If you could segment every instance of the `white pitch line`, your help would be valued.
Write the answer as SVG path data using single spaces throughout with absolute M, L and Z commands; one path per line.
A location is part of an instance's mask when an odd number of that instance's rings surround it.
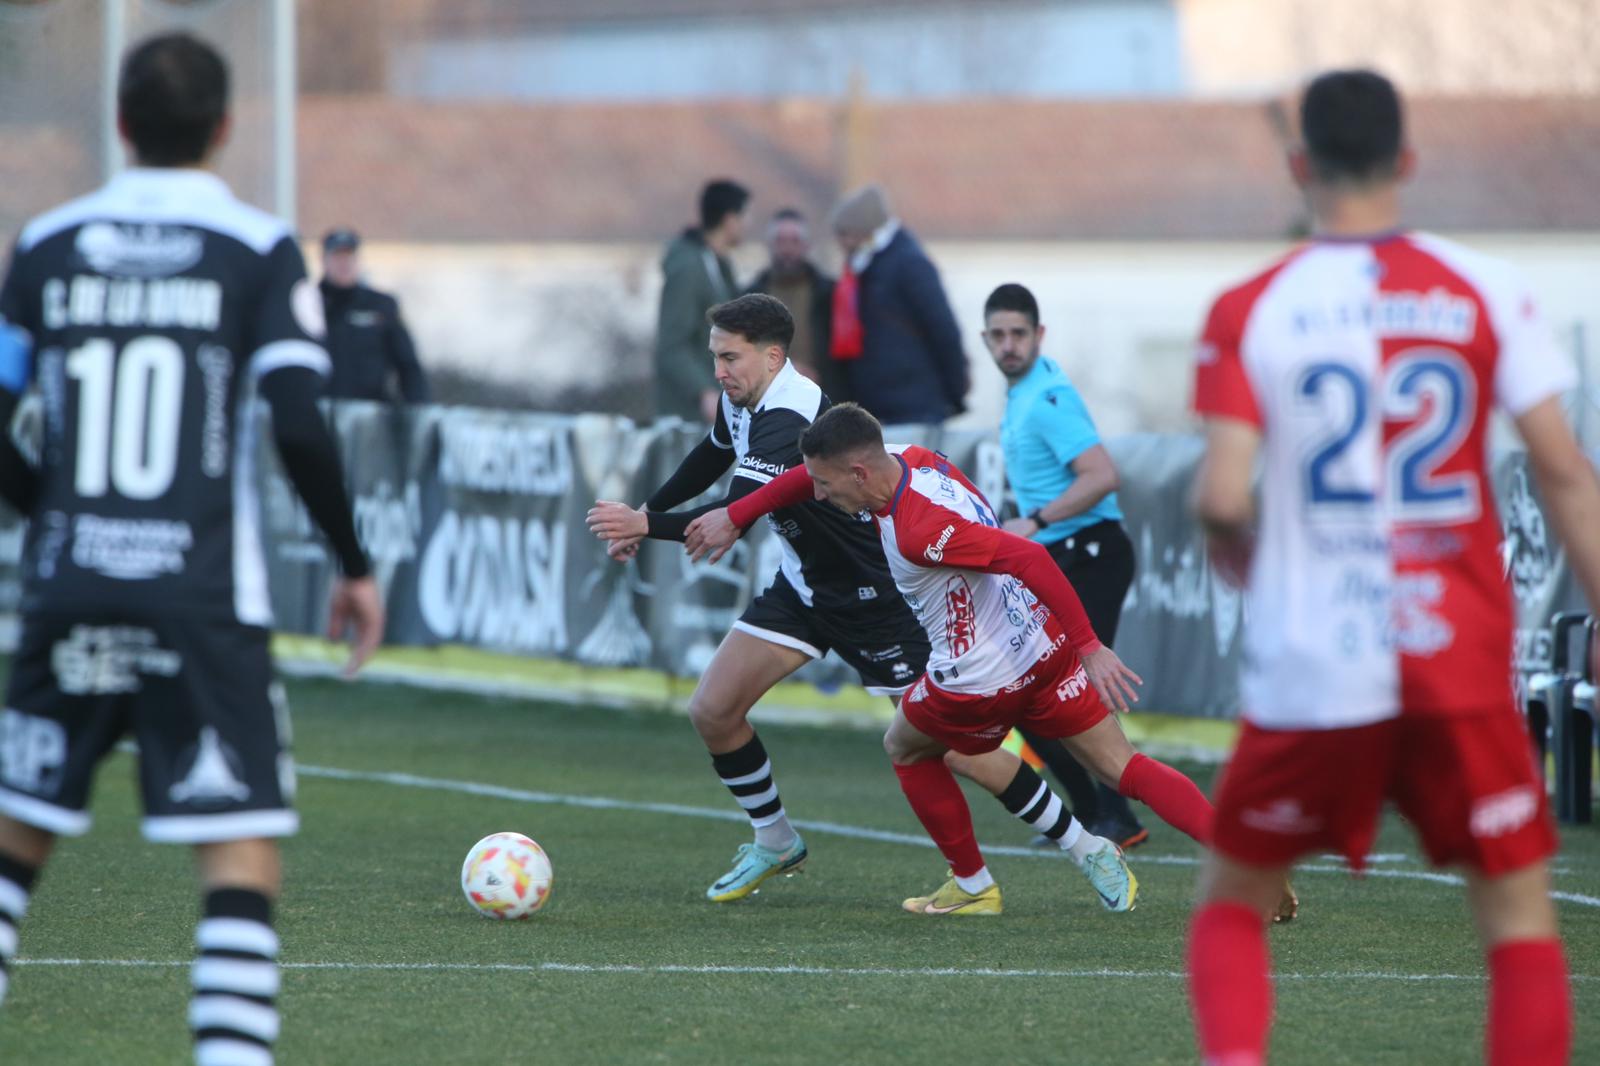
M 295 971 L 379 971 L 558 973 L 562 974 L 735 975 L 928 978 L 943 977 L 1093 979 L 1185 979 L 1187 975 L 1180 971 L 1099 969 L 1021 969 L 941 967 L 922 968 L 673 964 L 650 965 L 563 963 L 470 963 L 424 962 L 394 963 L 368 962 L 280 962 L 280 969 Z M 1415 973 L 1384 971 L 1275 974 L 1279 981 L 1329 981 L 1482 982 L 1483 974 Z M 55 967 L 186 968 L 193 960 L 17 958 L 11 964 Z M 1571 980 L 1584 982 L 1596 980 L 1596 975 L 1573 974 Z
M 676 804 L 543 792 L 477 782 L 426 777 L 407 773 L 357 770 L 313 765 L 299 765 L 296 772 L 307 777 L 388 784 L 403 787 L 450 792 L 530 803 L 659 814 L 744 823 L 748 817 L 741 812 Z M 928 837 L 825 821 L 791 820 L 797 828 L 810 832 L 847 838 L 931 848 L 935 846 Z M 1367 868 L 1362 876 L 1423 881 L 1464 887 L 1465 879 L 1459 875 L 1441 872 Z M 1030 858 L 1065 858 L 1060 849 L 981 844 L 981 849 L 988 854 Z M 1133 865 L 1197 866 L 1201 860 L 1193 855 L 1133 855 Z M 1584 906 L 1600 908 L 1600 898 L 1579 893 L 1551 891 L 1551 898 Z M 1350 871 L 1338 864 L 1309 864 L 1296 867 L 1296 873 L 1346 874 Z M 1384 854 L 1381 858 L 1393 862 L 1393 854 Z

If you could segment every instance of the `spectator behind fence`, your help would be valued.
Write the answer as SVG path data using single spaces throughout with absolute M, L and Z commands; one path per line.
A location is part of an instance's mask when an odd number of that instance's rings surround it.
M 709 424 L 714 420 L 721 394 L 713 375 L 713 364 L 708 350 L 710 326 L 706 317 L 709 308 L 740 295 L 728 256 L 742 242 L 749 191 L 737 182 L 721 179 L 709 182 L 700 194 L 698 226 L 689 227 L 667 245 L 662 261 L 663 277 L 655 350 L 655 380 L 656 414 Z
M 846 366 L 852 397 L 884 423 L 938 423 L 964 410 L 970 375 L 957 324 L 936 269 L 912 233 L 893 215 L 883 189 L 871 184 L 843 199 L 832 214 L 833 229 L 845 256 L 845 267 L 835 289 L 831 355 Z
M 394 296 L 373 289 L 361 281 L 360 236 L 352 229 L 342 228 L 329 231 L 323 238 L 323 277 L 320 284 L 327 327 L 326 345 L 333 367 L 325 394 L 330 398 L 428 403 L 430 398 L 429 385 Z M 391 385 L 392 378 L 398 389 L 398 397 Z
M 795 335 L 788 352 L 791 363 L 803 374 L 817 383 L 834 403 L 850 399 L 844 364 L 830 358 L 832 306 L 835 280 L 821 271 L 810 258 L 811 244 L 806 216 L 797 209 L 790 207 L 777 211 L 767 229 L 769 266 L 756 277 L 747 292 L 769 294 L 784 304 L 795 320 Z

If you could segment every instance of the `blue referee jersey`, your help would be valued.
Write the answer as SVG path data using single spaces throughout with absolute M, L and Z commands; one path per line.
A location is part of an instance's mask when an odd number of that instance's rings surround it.
M 1009 388 L 1000 434 L 1009 480 L 1023 515 L 1030 514 L 1063 494 L 1077 479 L 1069 464 L 1101 440 L 1080 395 L 1057 364 L 1041 354 L 1028 374 Z M 1115 493 L 1110 493 L 1086 511 L 1045 527 L 1032 538 L 1044 544 L 1055 543 L 1086 527 L 1107 520 L 1122 520 Z

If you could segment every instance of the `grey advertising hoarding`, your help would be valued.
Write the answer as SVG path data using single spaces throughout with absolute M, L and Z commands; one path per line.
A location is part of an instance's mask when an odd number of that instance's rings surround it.
M 511 654 L 564 659 L 602 667 L 643 666 L 687 677 L 699 674 L 736 616 L 777 570 L 778 544 L 763 522 L 716 565 L 689 562 L 680 545 L 647 541 L 634 562 L 614 563 L 585 527 L 585 513 L 597 498 L 639 503 L 670 474 L 701 433 L 674 421 L 641 427 L 609 415 L 557 416 L 458 408 L 401 408 L 350 402 L 330 414 L 347 466 L 359 534 L 372 557 L 390 609 L 389 644 L 460 644 Z M 1240 593 L 1216 579 L 1205 559 L 1202 535 L 1188 514 L 1189 489 L 1202 447 L 1193 435 L 1131 435 L 1107 442 L 1121 475 L 1120 501 L 1139 562 L 1116 642 L 1120 654 L 1145 679 L 1142 706 L 1182 715 L 1231 717 L 1237 713 L 1236 670 L 1240 631 L 1247 621 Z M 1517 667 L 1524 673 L 1548 666 L 1550 612 L 1582 605 L 1545 521 L 1520 452 L 1497 456 L 1492 472 L 1504 527 L 1507 574 L 1518 604 Z M 264 433 L 257 467 L 271 588 L 279 628 L 286 632 L 321 633 L 332 569 L 324 544 L 285 479 Z M 992 433 L 901 427 L 889 439 L 942 449 L 1005 514 L 1015 513 L 1006 488 L 1002 453 Z M 9 513 L 0 517 L 0 615 L 16 609 L 22 554 L 22 523 Z M 825 688 L 853 682 L 853 674 L 832 657 L 807 667 L 800 676 Z M 696 503 L 720 497 L 721 481 Z

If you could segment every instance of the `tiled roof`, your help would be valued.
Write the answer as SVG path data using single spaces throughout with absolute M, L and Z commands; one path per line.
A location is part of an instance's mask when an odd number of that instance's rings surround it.
M 1280 113 L 1273 103 L 1010 101 L 873 103 L 847 133 L 839 104 L 829 101 L 609 104 L 430 103 L 384 97 L 302 97 L 299 114 L 300 221 L 307 233 L 346 223 L 377 239 L 425 241 L 657 240 L 690 220 L 698 187 L 708 176 L 734 176 L 755 190 L 757 216 L 788 203 L 824 216 L 848 173 L 884 182 L 900 215 L 925 237 L 952 239 L 1272 239 L 1289 233 L 1303 220 L 1299 197 L 1284 174 Z M 1420 168 L 1406 195 L 1414 225 L 1449 231 L 1600 230 L 1600 98 L 1442 99 L 1413 100 L 1408 113 Z M 0 224 L 13 232 L 26 217 L 94 184 L 97 146 L 47 129 L 0 126 Z

